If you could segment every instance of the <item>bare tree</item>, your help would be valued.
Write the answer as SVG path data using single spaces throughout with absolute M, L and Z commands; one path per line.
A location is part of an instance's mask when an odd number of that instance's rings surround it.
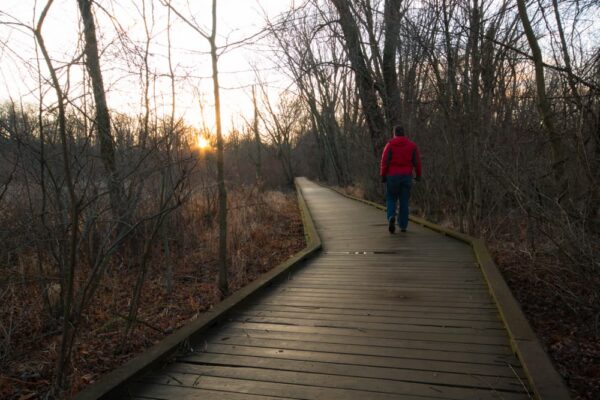
M 224 296 L 228 293 L 227 258 L 227 194 L 224 177 L 224 162 L 223 158 L 224 148 L 224 143 L 222 134 L 221 119 L 219 82 L 218 65 L 218 48 L 216 43 L 217 23 L 217 13 L 216 0 L 212 0 L 212 25 L 209 33 L 187 18 L 181 13 L 173 7 L 170 1 L 166 1 L 163 3 L 179 16 L 184 22 L 201 36 L 209 42 L 210 48 L 212 70 L 213 90 L 215 105 L 215 114 L 217 142 L 217 181 L 219 197 L 219 288 Z
M 59 115 L 59 132 L 62 148 L 64 173 L 69 195 L 69 244 L 62 249 L 61 254 L 65 255 L 63 272 L 61 276 L 61 299 L 63 323 L 63 329 L 60 350 L 56 365 L 53 386 L 53 395 L 57 396 L 67 387 L 66 374 L 70 369 L 71 359 L 71 353 L 76 333 L 76 325 L 73 320 L 74 312 L 74 285 L 75 271 L 77 264 L 77 243 L 79 239 L 79 234 L 78 230 L 80 214 L 80 206 L 79 199 L 75 192 L 75 186 L 71 172 L 64 102 L 63 92 L 50 56 L 45 45 L 42 33 L 42 26 L 53 1 L 49 0 L 40 15 L 34 34 L 51 76 L 53 86 L 57 96 Z
M 123 190 L 116 163 L 114 146 L 111 131 L 111 125 L 110 116 L 106 99 L 106 94 L 103 80 L 96 34 L 96 30 L 92 8 L 92 0 L 78 0 L 78 5 L 82 19 L 85 42 L 84 48 L 86 65 L 90 78 L 91 78 L 96 110 L 96 122 L 101 152 L 102 159 L 107 175 L 107 181 L 111 200 L 111 204 L 115 218 L 125 223 L 127 222 L 126 208 Z
M 256 97 L 255 86 L 252 86 L 252 92 L 253 110 L 254 112 L 253 117 L 253 121 L 252 130 L 254 134 L 254 138 L 256 146 L 256 179 L 258 187 L 261 188 L 263 180 L 262 163 L 262 159 L 261 150 L 262 146 L 259 129 L 259 114 L 257 101 Z
M 276 156 L 280 161 L 288 185 L 293 185 L 295 174 L 292 159 L 293 137 L 297 132 L 299 125 L 302 121 L 302 111 L 299 100 L 292 94 L 288 92 L 284 92 L 279 96 L 277 110 L 273 104 L 265 87 L 261 85 L 262 96 L 261 103 L 265 110 L 264 112 L 260 113 L 260 117 L 271 141 L 275 146 Z
M 351 79 L 343 48 L 335 36 L 324 30 L 319 20 L 320 14 L 297 11 L 296 19 L 290 16 L 279 23 L 270 23 L 270 31 L 281 50 L 276 58 L 284 61 L 283 67 L 294 81 L 300 92 L 300 96 L 308 110 L 312 127 L 311 131 L 318 146 L 315 150 L 319 160 L 320 169 L 319 173 L 322 179 L 329 179 L 331 174 L 338 185 L 345 185 L 349 179 L 348 163 L 346 158 L 348 142 L 342 132 L 342 121 L 345 117 L 344 109 L 348 109 L 354 97 L 347 95 Z
M 384 8 L 384 30 L 385 34 L 383 50 L 382 65 L 382 70 L 384 89 L 383 103 L 386 114 L 388 132 L 390 132 L 393 126 L 402 122 L 401 110 L 402 110 L 398 78 L 397 67 L 398 48 L 400 37 L 399 35 L 402 22 L 402 17 L 401 8 L 402 0 L 386 0 Z
M 373 144 L 375 153 L 378 153 L 379 149 L 383 147 L 385 137 L 387 132 L 384 114 L 379 106 L 378 97 L 375 89 L 376 83 L 366 61 L 366 55 L 362 49 L 360 29 L 352 12 L 351 6 L 349 2 L 342 0 L 330 0 L 336 8 L 340 17 L 339 21 L 346 43 L 346 49 L 355 74 L 356 83 L 361 101 L 365 118 Z
M 525 0 L 517 0 L 519 16 L 524 29 L 527 40 L 531 49 L 535 70 L 535 77 L 537 93 L 537 102 L 542 121 L 549 139 L 552 151 L 553 159 L 553 163 L 552 167 L 557 184 L 559 198 L 561 198 L 566 194 L 565 165 L 568 159 L 566 149 L 562 139 L 555 128 L 554 115 L 546 91 L 546 84 L 544 72 L 544 65 L 542 52 L 530 21 Z

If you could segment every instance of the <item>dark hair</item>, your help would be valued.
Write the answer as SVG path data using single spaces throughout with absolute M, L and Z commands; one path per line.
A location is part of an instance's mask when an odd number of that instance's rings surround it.
M 396 125 L 394 128 L 394 135 L 397 136 L 404 136 L 404 128 L 401 126 L 400 125 Z

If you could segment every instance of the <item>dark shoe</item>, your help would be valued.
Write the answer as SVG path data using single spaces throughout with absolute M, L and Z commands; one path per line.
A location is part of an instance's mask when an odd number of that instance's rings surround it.
M 408 231 L 405 229 L 401 229 L 401 232 L 405 232 L 404 233 Z
M 393 216 L 389 221 L 388 228 L 389 232 L 393 234 L 395 231 L 395 219 Z

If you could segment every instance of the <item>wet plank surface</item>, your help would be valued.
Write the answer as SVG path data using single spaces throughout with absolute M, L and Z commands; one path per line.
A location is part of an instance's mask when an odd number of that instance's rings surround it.
M 130 397 L 138 399 L 472 399 L 529 399 L 522 367 L 511 351 L 506 333 L 469 246 L 411 223 L 407 233 L 388 234 L 384 212 L 370 206 L 354 201 L 306 180 L 301 180 L 300 185 L 323 242 L 323 251 L 287 280 L 276 285 L 229 316 L 228 321 L 212 329 L 203 343 L 196 344 L 194 352 L 144 376 L 129 387 Z

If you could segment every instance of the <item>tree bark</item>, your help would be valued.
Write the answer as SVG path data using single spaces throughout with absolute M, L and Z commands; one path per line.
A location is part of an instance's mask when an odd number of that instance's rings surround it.
M 384 98 L 384 108 L 386 116 L 388 132 L 391 132 L 393 126 L 402 122 L 400 92 L 398 84 L 398 75 L 396 65 L 396 58 L 399 42 L 400 23 L 401 17 L 400 8 L 402 0 L 388 0 L 385 2 L 384 15 L 384 23 L 385 35 L 383 53 L 383 63 L 382 67 L 385 93 Z
M 85 42 L 85 46 L 84 50 L 86 67 L 90 76 L 96 108 L 96 121 L 98 132 L 98 139 L 100 146 L 101 158 L 107 174 L 107 180 L 110 197 L 111 206 L 114 216 L 114 218 L 122 222 L 127 222 L 126 209 L 122 187 L 116 165 L 114 146 L 111 131 L 111 125 L 109 112 L 107 104 L 106 97 L 100 63 L 95 23 L 91 7 L 92 5 L 92 0 L 78 0 L 79 9 L 82 18 Z
M 345 0 L 330 0 L 337 10 L 340 17 L 340 24 L 343 32 L 347 50 L 350 61 L 355 73 L 355 78 L 365 117 L 371 138 L 374 152 L 377 154 L 384 144 L 386 135 L 386 123 L 379 106 L 375 88 L 375 83 L 367 64 L 365 56 L 362 49 L 359 29 L 350 9 L 349 3 Z
M 256 173 L 256 182 L 258 187 L 262 190 L 263 183 L 262 170 L 262 153 L 261 155 L 262 145 L 259 130 L 259 116 L 257 102 L 256 97 L 255 88 L 253 85 L 252 90 L 252 96 L 254 112 L 253 126 L 253 130 L 256 148 L 256 159 L 255 163 Z
M 217 136 L 217 163 L 219 210 L 219 274 L 218 285 L 221 292 L 224 296 L 228 294 L 228 278 L 227 255 L 227 195 L 224 178 L 224 141 L 222 135 L 221 117 L 220 108 L 220 95 L 218 73 L 218 61 L 216 41 L 216 19 L 217 13 L 216 0 L 212 0 L 212 28 L 209 40 L 211 51 L 212 75 L 215 105 L 215 113 Z
M 537 94 L 537 104 L 542 120 L 542 122 L 548 136 L 551 145 L 553 162 L 552 167 L 555 178 L 558 184 L 558 195 L 561 196 L 566 189 L 565 170 L 565 165 L 567 158 L 563 142 L 555 127 L 551 105 L 546 93 L 543 60 L 542 52 L 532 27 L 527 11 L 527 7 L 524 0 L 517 0 L 518 12 L 530 47 L 535 68 L 535 75 Z
M 63 321 L 61 343 L 56 364 L 50 395 L 52 397 L 60 397 L 61 393 L 68 388 L 67 377 L 71 368 L 71 355 L 76 333 L 77 325 L 73 313 L 75 269 L 77 262 L 77 252 L 79 217 L 79 204 L 71 171 L 66 121 L 66 114 L 64 104 L 65 99 L 54 67 L 44 42 L 41 32 L 42 25 L 53 0 L 49 0 L 40 17 L 34 34 L 50 73 L 53 86 L 57 97 L 59 118 L 59 134 L 61 145 L 64 175 L 69 195 L 69 226 L 65 231 L 67 246 L 61 250 L 64 268 L 61 272 L 61 293 Z

